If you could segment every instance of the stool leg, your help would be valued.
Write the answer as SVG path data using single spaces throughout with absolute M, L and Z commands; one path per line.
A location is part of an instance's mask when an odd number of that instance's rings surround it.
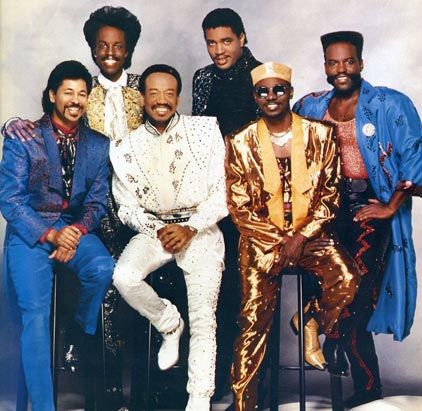
M 58 355 L 58 343 L 59 345 L 57 318 L 57 285 L 58 279 L 56 275 L 54 275 L 53 278 L 52 306 L 51 313 L 52 311 L 51 320 L 51 331 L 52 329 L 51 338 L 51 368 L 53 383 L 53 395 L 54 405 L 57 410 L 58 386 L 58 369 L 57 365 Z
M 300 407 L 300 411 L 306 411 L 306 394 L 305 375 L 304 352 L 304 339 L 303 326 L 304 328 L 303 320 L 303 279 L 301 274 L 297 274 L 297 290 L 298 312 L 298 326 L 299 330 L 298 334 L 299 358 L 299 385 Z
M 280 293 L 278 293 L 278 299 L 275 310 L 274 315 L 273 324 L 271 332 L 271 344 L 272 348 L 270 378 L 270 411 L 278 411 L 278 400 L 279 378 L 280 338 Z
M 334 375 L 330 373 L 330 387 L 331 391 L 332 409 L 334 411 L 344 411 L 343 398 L 342 386 L 342 382 L 341 377 Z
M 101 410 L 105 409 L 104 399 L 106 394 L 106 390 L 105 385 L 106 377 L 105 338 L 104 310 L 104 304 L 101 304 L 100 317 L 100 326 L 98 334 L 99 342 L 99 365 L 98 369 L 100 372 L 100 377 L 97 383 L 96 400 L 96 409 Z

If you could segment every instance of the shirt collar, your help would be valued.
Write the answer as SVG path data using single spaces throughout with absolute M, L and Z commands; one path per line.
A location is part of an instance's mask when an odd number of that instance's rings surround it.
M 50 115 L 50 119 L 53 129 L 56 140 L 60 139 L 58 138 L 68 138 L 77 140 L 78 135 L 79 131 L 79 124 L 73 128 L 71 129 L 66 128 L 53 121 L 52 117 Z
M 156 135 L 158 135 L 166 133 L 176 126 L 179 121 L 180 117 L 180 115 L 176 112 L 170 120 L 166 128 L 163 133 L 161 133 L 152 125 L 148 119 L 146 119 L 145 126 L 146 130 L 150 133 Z
M 127 73 L 124 69 L 119 79 L 115 81 L 114 82 L 108 79 L 101 73 L 98 76 L 98 82 L 107 90 L 113 88 L 122 87 L 126 87 L 127 85 L 127 81 L 128 77 Z

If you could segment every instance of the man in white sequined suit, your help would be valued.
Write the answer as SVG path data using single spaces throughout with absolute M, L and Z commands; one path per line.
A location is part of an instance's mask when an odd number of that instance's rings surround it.
M 181 88 L 180 76 L 174 68 L 164 65 L 155 65 L 148 68 L 141 77 L 141 91 L 144 97 L 146 122 L 123 139 L 111 143 L 110 156 L 114 168 L 113 193 L 118 204 L 118 215 L 123 222 L 137 232 L 123 252 L 117 263 L 113 282 L 125 300 L 141 314 L 146 317 L 164 337 L 158 356 L 158 364 L 161 369 L 170 369 L 178 360 L 179 339 L 185 325 L 177 309 L 170 301 L 160 298 L 145 280 L 150 273 L 174 258 L 184 273 L 188 297 L 190 334 L 188 378 L 187 388 L 189 399 L 186 410 L 205 411 L 210 410 L 210 399 L 214 391 L 214 380 L 216 345 L 215 334 L 216 326 L 215 313 L 224 261 L 224 239 L 216 223 L 227 215 L 224 166 L 225 147 L 216 119 L 212 117 L 197 117 L 180 115 L 176 112 Z

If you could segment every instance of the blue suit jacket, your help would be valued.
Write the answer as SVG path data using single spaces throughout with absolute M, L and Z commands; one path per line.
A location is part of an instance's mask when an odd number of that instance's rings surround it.
M 403 94 L 385 87 L 374 87 L 363 79 L 355 115 L 357 140 L 368 174 L 377 197 L 381 202 L 388 203 L 400 180 L 408 180 L 417 185 L 422 185 L 422 128 L 420 119 L 416 110 L 409 98 Z M 415 254 L 412 238 L 411 211 L 411 199 L 407 199 L 391 219 L 392 234 L 391 249 L 388 258 L 376 309 L 368 325 L 368 330 L 381 333 L 393 333 L 396 340 L 402 340 L 408 335 L 413 322 L 416 303 L 416 283 Z M 301 115 L 317 119 L 322 119 L 334 94 L 334 90 L 308 94 L 294 105 L 293 110 Z
M 2 160 L 0 164 L 0 209 L 8 224 L 7 230 L 15 232 L 31 247 L 35 245 L 48 228 L 61 218 L 68 224 L 77 223 L 81 224 L 91 231 L 99 226 L 101 219 L 106 213 L 109 167 L 109 139 L 99 133 L 80 124 L 78 140 L 76 146 L 76 157 L 71 196 L 67 210 L 62 211 L 63 195 L 63 185 L 60 155 L 49 116 L 45 114 L 39 121 L 36 130 L 36 137 L 30 141 L 26 142 L 8 138 L 4 140 Z

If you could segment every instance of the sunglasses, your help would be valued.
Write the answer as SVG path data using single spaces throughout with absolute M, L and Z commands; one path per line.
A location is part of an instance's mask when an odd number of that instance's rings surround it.
M 267 98 L 270 93 L 271 89 L 276 96 L 276 97 L 280 97 L 286 94 L 290 87 L 289 85 L 278 84 L 270 88 L 263 86 L 255 88 L 255 93 L 258 98 L 263 99 Z

